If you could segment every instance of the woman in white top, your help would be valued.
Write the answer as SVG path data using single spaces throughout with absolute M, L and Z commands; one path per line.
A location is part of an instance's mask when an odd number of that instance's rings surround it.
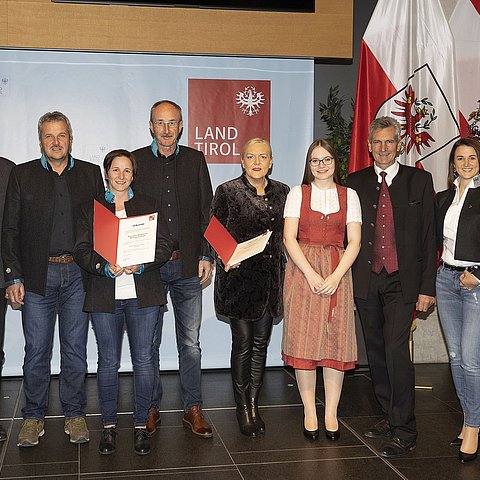
M 303 429 L 305 437 L 313 441 L 317 439 L 319 433 L 315 402 L 316 368 L 322 365 L 325 391 L 325 421 L 326 437 L 332 441 L 338 440 L 340 434 L 337 418 L 337 410 L 345 370 L 354 368 L 357 356 L 351 272 L 350 268 L 360 250 L 361 224 L 361 208 L 356 192 L 340 185 L 339 174 L 339 163 L 332 147 L 324 140 L 315 140 L 311 145 L 307 154 L 302 185 L 294 187 L 288 195 L 285 210 L 284 241 L 289 257 L 287 265 L 284 289 L 284 324 L 282 350 L 284 361 L 295 369 L 297 382 L 304 407 L 304 418 Z M 346 232 L 347 246 L 343 247 Z
M 146 264 L 126 266 L 110 263 L 95 252 L 93 240 L 94 209 L 93 200 L 81 207 L 76 226 L 76 243 L 74 251 L 74 259 L 86 273 L 86 295 L 84 310 L 90 312 L 98 349 L 98 363 L 97 376 L 103 427 L 99 448 L 100 454 L 111 454 L 115 451 L 116 437 L 118 382 L 118 370 L 120 366 L 121 350 L 125 326 L 128 335 L 134 375 L 134 453 L 145 455 L 150 452 L 150 442 L 146 430 L 147 412 L 151 404 L 154 378 L 153 339 L 160 307 L 166 300 L 160 275 L 160 266 L 171 257 L 172 246 L 165 223 L 159 215 L 157 222 L 157 235 L 155 261 Z M 136 166 L 134 155 L 125 150 L 115 150 L 105 155 L 104 166 L 107 188 L 104 198 L 96 200 L 121 218 L 158 212 L 158 201 L 133 192 L 131 184 L 135 176 Z
M 437 244 L 442 250 L 441 263 L 438 270 L 436 284 L 438 311 L 448 350 L 453 380 L 464 415 L 464 421 L 460 435 L 450 442 L 450 446 L 460 446 L 459 459 L 462 463 L 475 460 L 478 450 L 478 436 L 480 424 L 480 236 L 480 178 L 479 174 L 480 142 L 473 138 L 461 138 L 454 143 L 449 159 L 448 189 L 436 195 Z

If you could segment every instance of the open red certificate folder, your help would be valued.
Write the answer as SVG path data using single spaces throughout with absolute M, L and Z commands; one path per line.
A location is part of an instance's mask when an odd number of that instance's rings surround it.
M 264 251 L 272 232 L 268 230 L 264 233 L 245 242 L 238 243 L 218 219 L 213 215 L 205 232 L 204 236 L 220 257 L 225 264 L 233 265 Z
M 152 262 L 155 256 L 157 221 L 157 212 L 149 214 L 124 218 L 119 218 L 107 208 L 98 202 L 94 200 L 94 250 L 105 259 L 112 264 L 118 264 L 122 266 L 127 266 Z

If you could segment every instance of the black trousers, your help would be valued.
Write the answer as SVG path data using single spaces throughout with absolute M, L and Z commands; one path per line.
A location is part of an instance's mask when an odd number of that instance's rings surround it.
M 404 303 L 398 271 L 388 275 L 384 269 L 378 274 L 372 273 L 370 283 L 368 300 L 355 298 L 364 333 L 367 353 L 375 394 L 385 416 L 388 420 L 395 436 L 408 441 L 416 440 L 417 432 L 414 412 L 415 398 L 415 376 L 413 363 L 410 358 L 409 345 L 410 330 L 413 318 L 415 303 Z
M 254 321 L 239 319 L 230 319 L 230 323 L 232 335 L 231 366 L 231 370 L 234 394 L 235 401 L 237 405 L 246 405 L 253 399 L 257 400 L 263 381 L 263 377 L 265 368 L 267 349 L 272 329 L 273 319 L 271 315 L 266 313 L 261 319 Z
M 0 289 L 1 302 L 0 305 L 0 377 L 3 366 L 5 358 L 4 349 L 5 320 L 7 307 L 7 300 L 5 297 L 5 289 Z

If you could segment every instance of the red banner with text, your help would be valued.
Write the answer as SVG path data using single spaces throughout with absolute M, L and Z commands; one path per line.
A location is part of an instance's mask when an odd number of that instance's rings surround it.
M 208 163 L 223 164 L 240 164 L 241 150 L 246 141 L 254 137 L 261 137 L 270 140 L 270 92 L 271 82 L 266 80 L 188 79 L 188 145 L 203 152 Z

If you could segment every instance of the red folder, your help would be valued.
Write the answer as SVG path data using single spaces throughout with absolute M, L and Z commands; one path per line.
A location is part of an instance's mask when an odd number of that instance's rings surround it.
M 94 199 L 94 250 L 106 260 L 113 265 L 116 264 L 119 225 L 120 219 L 113 213 L 97 201 Z
M 232 236 L 219 220 L 213 215 L 208 226 L 204 233 L 204 236 L 220 257 L 226 265 L 232 256 L 238 244 Z

